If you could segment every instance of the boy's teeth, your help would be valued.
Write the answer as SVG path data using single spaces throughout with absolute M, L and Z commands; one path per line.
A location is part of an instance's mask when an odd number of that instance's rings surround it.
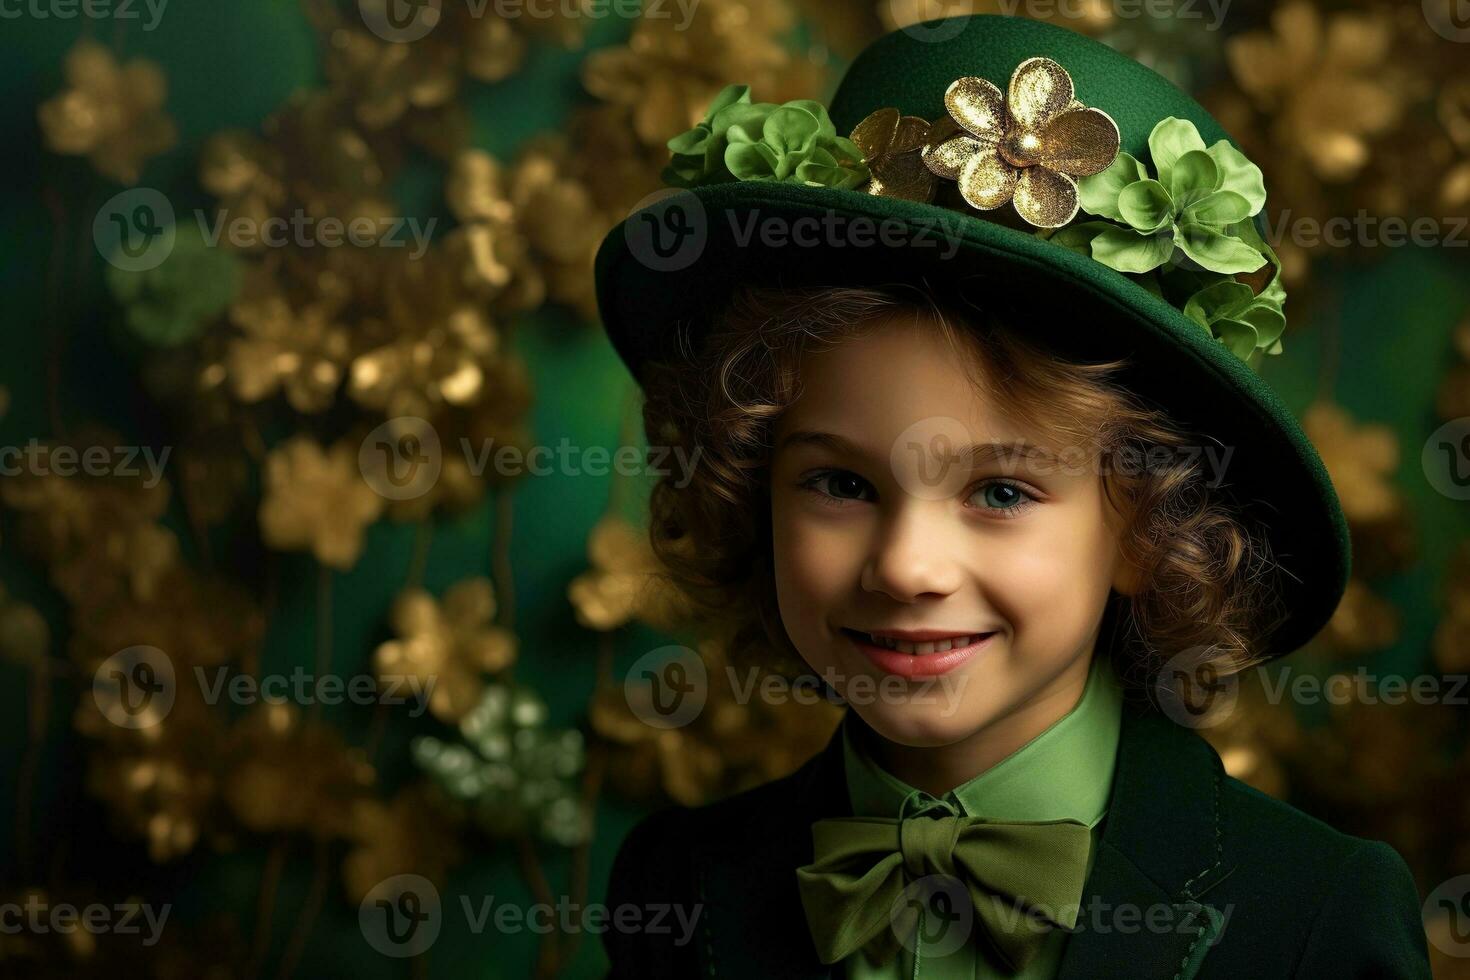
M 876 645 L 908 654 L 922 655 L 945 652 L 954 648 L 967 646 L 975 642 L 980 635 L 972 635 L 919 643 L 911 643 L 885 637 L 876 637 L 869 634 L 868 638 Z

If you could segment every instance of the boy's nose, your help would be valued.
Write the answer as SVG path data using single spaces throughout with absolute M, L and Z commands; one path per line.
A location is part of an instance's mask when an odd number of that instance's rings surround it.
M 865 591 L 883 593 L 900 602 L 910 603 L 926 597 L 934 598 L 952 594 L 961 586 L 962 570 L 956 554 L 959 535 L 952 516 L 943 513 L 943 502 L 937 505 L 908 507 L 886 524 L 877 539 L 863 569 L 860 583 Z

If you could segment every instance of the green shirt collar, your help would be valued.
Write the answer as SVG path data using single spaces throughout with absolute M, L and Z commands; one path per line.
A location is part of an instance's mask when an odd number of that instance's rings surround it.
M 1110 793 L 1121 720 L 1123 692 L 1105 654 L 1093 658 L 1085 689 L 1077 705 L 1040 734 L 989 769 L 945 794 L 944 799 L 958 806 L 966 816 L 982 816 L 992 820 L 1035 821 L 1071 818 L 1093 827 L 1104 817 Z M 897 818 L 903 801 L 914 789 L 878 766 L 854 736 L 854 725 L 862 724 L 850 708 L 843 722 L 844 766 L 854 815 Z

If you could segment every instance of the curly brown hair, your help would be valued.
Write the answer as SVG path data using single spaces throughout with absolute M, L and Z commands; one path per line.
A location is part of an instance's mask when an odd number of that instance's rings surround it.
M 1270 634 L 1285 618 L 1277 598 L 1276 569 L 1263 532 L 1245 521 L 1225 487 L 1211 486 L 1197 452 L 1201 439 L 1143 401 L 1118 380 L 1129 362 L 1082 363 L 1035 345 L 992 310 L 982 309 L 956 291 L 906 283 L 870 288 L 739 286 L 696 348 L 650 364 L 644 376 L 644 421 L 649 445 L 681 451 L 699 463 L 685 485 L 665 475 L 652 490 L 650 535 L 654 551 L 705 627 L 715 628 L 729 645 L 730 659 L 795 676 L 803 665 L 779 618 L 772 567 L 769 473 L 774 425 L 800 392 L 799 362 L 803 354 L 843 342 L 895 315 L 917 314 L 932 322 L 969 365 L 974 383 L 1016 422 L 1088 449 L 1096 461 L 1167 459 L 1167 465 L 1102 465 L 1098 469 L 1107 498 L 1121 516 L 1120 552 L 1138 573 L 1139 587 L 1129 596 L 1111 593 L 1103 624 L 1118 675 L 1135 687 L 1149 684 L 1167 659 L 1188 650 L 1223 676 L 1267 660 L 1263 652 Z

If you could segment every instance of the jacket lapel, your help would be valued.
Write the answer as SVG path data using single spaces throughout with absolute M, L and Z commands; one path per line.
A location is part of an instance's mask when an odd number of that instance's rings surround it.
M 731 828 L 727 838 L 734 844 L 721 861 L 712 862 L 701 881 L 701 898 L 707 907 L 708 942 L 701 956 L 705 974 L 712 977 L 742 978 L 755 976 L 796 980 L 820 980 L 840 976 L 840 965 L 822 965 L 810 935 L 797 886 L 796 869 L 814 861 L 811 825 L 821 818 L 852 815 L 844 769 L 840 724 L 824 749 L 790 777 L 766 788 L 770 792 L 749 811 L 740 812 L 741 826 Z
M 1182 728 L 1146 704 L 1125 703 L 1114 783 L 1097 858 L 1084 890 L 1078 929 L 1066 944 L 1057 980 L 1088 980 L 1100 976 L 1124 975 L 1161 980 L 1187 980 L 1196 974 L 1213 941 L 1219 918 L 1201 897 L 1230 872 L 1223 855 L 1219 807 L 1219 784 L 1224 772 L 1212 747 L 1193 731 Z
M 1190 980 L 1208 951 L 1217 917 L 1200 896 L 1230 872 L 1222 859 L 1218 804 L 1219 759 L 1207 742 L 1144 705 L 1128 702 L 1124 708 L 1113 788 L 1094 866 L 1085 887 L 1077 932 L 1068 939 L 1056 980 L 1088 980 L 1100 976 L 1126 975 L 1144 980 Z M 742 826 L 729 829 L 729 849 L 701 875 L 700 885 L 708 916 L 703 958 L 707 974 L 718 977 L 757 976 L 819 980 L 841 974 L 820 962 L 806 927 L 794 870 L 814 860 L 810 828 L 817 819 L 853 815 L 845 781 L 840 725 L 822 752 L 787 779 L 768 787 L 767 797 L 740 815 Z M 751 847 L 765 851 L 761 860 L 750 859 Z

